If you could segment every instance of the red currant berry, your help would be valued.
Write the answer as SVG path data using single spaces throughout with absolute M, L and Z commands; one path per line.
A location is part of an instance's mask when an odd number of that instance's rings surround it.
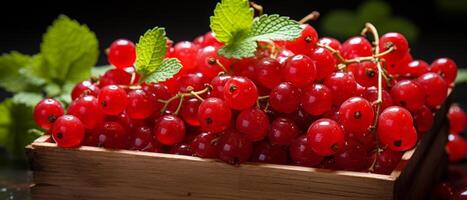
M 291 51 L 286 49 L 282 49 L 277 56 L 276 59 L 281 65 L 285 65 L 284 64 L 288 58 L 294 55 L 295 54 Z
M 374 120 L 374 116 L 375 114 L 372 107 L 371 103 L 365 99 L 360 97 L 352 97 L 344 102 L 340 107 L 339 112 L 339 122 L 341 122 L 343 126 L 346 131 L 358 134 L 363 134 L 367 132 L 372 125 Z
M 455 187 L 449 182 L 443 182 L 441 183 L 440 183 L 435 186 L 434 187 L 432 193 L 432 199 L 443 200 L 457 200 L 454 196 L 454 191 L 453 187 Z M 462 200 L 461 198 L 458 200 Z
M 385 68 L 389 74 L 395 75 L 400 74 L 404 74 L 404 72 L 402 71 L 404 67 L 408 65 L 408 63 L 412 62 L 413 59 L 410 53 L 411 52 L 407 52 L 402 59 L 398 60 L 394 60 L 383 62 L 385 64 Z
M 356 36 L 358 37 L 353 37 L 344 42 L 339 50 L 342 56 L 346 59 L 352 59 L 358 57 L 372 56 L 372 46 L 369 41 L 365 38 L 360 36 Z
M 86 80 L 77 84 L 73 89 L 71 94 L 72 100 L 74 100 L 83 95 L 89 95 L 97 97 L 100 91 L 100 89 L 90 81 Z
M 405 65 L 401 66 L 400 71 L 399 73 L 407 77 L 418 77 L 428 72 L 428 68 L 429 66 L 425 61 L 421 60 L 414 60 L 410 62 L 409 62 Z
M 182 70 L 186 72 L 192 71 L 196 66 L 196 59 L 198 52 L 198 46 L 188 41 L 183 41 L 178 43 L 174 46 L 174 51 L 172 55 L 173 57 L 178 58 L 183 66 Z
M 256 57 L 252 57 L 250 58 L 246 58 L 239 60 L 236 61 L 232 63 L 232 67 L 235 75 L 237 76 L 241 76 L 246 77 L 252 80 L 253 80 L 256 78 L 255 69 L 255 63 L 257 62 L 257 58 Z
M 37 125 L 42 128 L 47 130 L 51 128 L 56 119 L 64 114 L 64 110 L 62 106 L 57 100 L 51 99 L 47 98 L 49 99 L 44 99 L 39 102 L 35 107 L 33 113 L 34 119 Z
M 222 43 L 217 40 L 214 33 L 212 32 L 208 32 L 203 36 L 203 40 L 201 44 L 199 45 L 203 47 L 210 46 L 222 46 Z
M 124 111 L 128 103 L 128 98 L 127 94 L 124 89 L 121 88 L 115 85 L 111 85 L 104 87 L 99 94 L 98 99 L 101 109 L 104 113 L 104 114 L 111 115 L 117 115 Z
M 271 144 L 283 145 L 287 145 L 291 144 L 294 139 L 299 135 L 299 128 L 295 123 L 295 122 L 287 118 L 279 117 L 272 122 L 272 123 L 268 132 L 268 138 Z
M 303 166 L 312 167 L 317 165 L 320 164 L 324 157 L 317 154 L 308 146 L 308 141 L 306 136 L 302 135 L 294 140 L 291 145 L 289 149 L 291 158 L 295 164 Z
M 257 108 L 249 108 L 251 109 L 244 110 L 239 114 L 236 120 L 236 129 L 242 133 L 245 134 L 246 138 L 253 142 L 258 141 L 264 139 L 267 133 L 269 126 L 269 121 L 268 117 L 265 112 Z
M 121 149 L 126 149 L 129 145 L 129 135 L 127 131 L 123 126 L 123 125 L 117 122 L 107 121 L 100 127 L 99 134 L 99 146 L 102 146 L 106 148 Z
M 195 137 L 191 144 L 191 147 L 193 151 L 193 155 L 196 156 L 203 158 L 217 158 L 218 152 L 217 146 L 219 138 L 219 135 L 215 133 L 201 133 Z
M 301 24 L 300 26 L 302 29 L 301 35 L 297 38 L 295 40 L 286 42 L 286 48 L 290 50 L 296 54 L 306 54 L 312 49 L 316 46 L 316 42 L 318 41 L 318 35 L 316 31 L 313 27 L 308 24 Z
M 310 84 L 315 80 L 317 72 L 315 64 L 308 56 L 302 55 L 296 55 L 289 58 L 282 69 L 282 72 L 285 80 L 289 82 L 298 87 L 303 87 Z
M 53 125 L 51 130 L 52 136 L 57 145 L 57 146 L 65 148 L 72 148 L 81 146 L 85 136 L 84 127 L 81 121 L 77 117 L 70 115 L 64 115 L 57 118 L 57 119 Z
M 434 120 L 434 118 L 433 114 L 429 108 L 425 106 L 423 106 L 415 112 L 413 116 L 416 129 L 419 134 L 422 134 L 428 132 L 431 128 L 433 124 Z
M 369 101 L 369 102 L 373 102 L 377 101 L 378 95 L 378 89 L 375 87 L 367 87 L 363 93 L 363 97 Z M 383 110 L 388 107 L 393 105 L 393 101 L 391 96 L 386 90 L 382 90 L 382 97 L 381 110 Z
M 373 172 L 376 173 L 381 174 L 385 174 L 389 175 L 397 166 L 402 158 L 402 154 L 400 152 L 396 151 L 391 151 L 390 149 L 386 149 L 380 152 L 378 151 L 373 154 L 371 160 L 374 160 Z
M 151 96 L 141 89 L 136 89 L 138 90 L 133 90 L 128 93 L 128 104 L 126 110 L 130 118 L 137 119 L 144 119 L 152 115 L 155 110 L 155 104 L 152 100 Z
M 217 76 L 212 79 L 210 84 L 212 88 L 212 89 L 210 92 L 210 97 L 224 98 L 224 88 L 227 81 L 231 79 L 231 76 L 225 75 L 221 75 L 223 76 Z
M 346 100 L 351 97 L 355 95 L 357 88 L 357 84 L 354 78 L 351 74 L 343 72 L 335 72 L 325 79 L 324 84 L 325 85 L 330 89 L 331 89 L 333 96 L 333 101 L 334 105 L 339 105 Z
M 256 85 L 250 79 L 243 77 L 239 77 L 237 76 L 227 81 L 224 87 L 224 98 L 227 104 L 233 109 L 238 110 L 242 110 L 248 108 L 252 106 L 256 103 L 258 96 L 258 91 Z
M 434 72 L 437 73 L 442 77 L 443 77 L 446 82 L 446 83 L 451 84 L 453 83 L 457 75 L 457 66 L 455 62 L 451 59 L 447 58 L 439 58 L 432 63 L 429 69 L 430 72 Z
M 109 70 L 100 78 L 99 83 L 99 87 L 102 87 L 100 88 L 110 85 L 129 85 L 131 82 L 132 76 L 133 75 L 122 69 L 112 69 L 110 70 Z
M 391 48 L 395 49 L 390 53 L 382 57 L 383 58 L 389 61 L 394 61 L 402 59 L 408 51 L 408 43 L 406 39 L 402 34 L 394 32 L 390 32 L 385 34 L 380 38 L 379 43 L 379 51 L 382 52 L 386 51 L 390 48 Z
M 346 140 L 345 148 L 339 152 L 334 155 L 334 159 L 336 163 L 336 166 L 340 169 L 352 171 L 361 171 L 368 168 L 369 164 L 369 156 L 366 148 L 357 141 L 352 140 L 348 140 L 347 142 Z
M 449 134 L 448 138 L 448 142 L 446 146 L 446 151 L 448 155 L 449 160 L 452 161 L 458 161 L 462 160 L 465 156 L 467 152 L 467 143 L 464 138 L 463 139 L 460 135 L 450 134 Z
M 193 155 L 193 150 L 192 150 L 190 145 L 189 144 L 181 143 L 179 144 L 177 144 L 171 147 L 169 151 L 170 154 L 182 155 L 191 156 Z
M 309 86 L 304 88 L 302 92 L 301 100 L 301 104 L 304 110 L 311 115 L 317 116 L 325 113 L 328 112 L 331 108 L 333 100 L 333 96 L 331 91 L 329 88 L 324 85 L 320 84 L 313 84 Z
M 212 97 L 206 99 L 199 105 L 198 112 L 198 117 L 200 124 L 202 130 L 217 133 L 226 130 L 230 126 L 232 115 L 232 113 L 226 102 L 218 98 Z
M 73 115 L 80 119 L 86 129 L 93 129 L 95 128 L 104 122 L 104 115 L 100 109 L 99 103 L 97 98 L 93 96 L 84 96 L 79 98 L 72 102 L 68 108 L 68 114 Z
M 442 77 L 435 73 L 428 73 L 421 75 L 416 81 L 423 87 L 426 95 L 426 100 L 425 105 L 426 105 L 431 108 L 435 108 L 441 105 L 445 100 L 447 98 L 448 86 L 444 80 L 443 81 Z
M 144 83 L 142 85 L 142 89 L 148 96 L 149 94 L 150 102 L 154 103 L 154 109 L 156 112 L 156 113 L 161 110 L 164 104 L 157 101 L 160 100 L 168 100 L 170 97 L 169 90 L 167 87 L 167 86 L 157 83 L 152 83 L 148 84 Z
M 363 62 L 356 65 L 355 73 L 353 73 L 355 79 L 357 83 L 364 87 L 378 86 L 378 70 L 375 62 Z
M 326 45 L 336 50 L 340 50 L 341 46 L 341 44 L 337 39 L 329 37 L 322 37 L 324 38 L 320 38 L 318 41 L 319 44 Z
M 324 48 L 318 47 L 320 48 L 316 48 L 313 50 L 308 54 L 311 59 L 315 62 L 317 72 L 316 76 L 316 80 L 322 80 L 329 76 L 331 74 L 336 70 L 336 60 L 334 56 L 331 52 Z
M 235 130 L 228 130 L 220 136 L 218 143 L 218 155 L 220 159 L 230 164 L 238 165 L 239 164 L 247 161 L 251 155 L 252 151 L 252 143 L 245 138 L 242 134 Z
M 254 145 L 254 147 L 253 152 L 251 156 L 250 161 L 255 162 L 265 163 L 278 164 L 286 164 L 288 160 L 288 153 L 286 149 L 280 146 L 274 146 L 264 141 Z
M 120 69 L 133 65 L 136 59 L 136 51 L 135 44 L 132 42 L 128 40 L 124 39 L 119 39 L 115 41 L 110 45 L 110 46 L 108 54 L 108 59 L 109 63 Z
M 316 154 L 323 156 L 327 156 L 332 155 L 338 152 L 344 148 L 344 132 L 338 123 L 334 121 L 329 119 L 324 118 L 316 121 L 312 123 L 308 129 L 307 133 L 308 147 L 312 149 Z
M 196 60 L 196 65 L 198 70 L 202 73 L 209 79 L 211 79 L 216 76 L 221 72 L 225 70 L 224 69 L 228 71 L 230 68 L 230 61 L 227 59 L 219 55 L 218 54 L 219 47 L 213 46 L 207 46 L 199 50 Z
M 277 61 L 276 60 L 269 57 L 265 57 L 256 62 L 255 67 L 256 78 L 254 79 L 262 86 L 271 89 L 273 88 L 280 83 L 281 83 L 281 64 Z
M 417 83 L 413 81 L 409 80 L 404 80 L 397 82 L 392 88 L 390 92 L 393 100 L 396 105 L 398 105 L 402 106 L 410 111 L 415 112 L 421 108 L 424 105 L 425 101 L 425 93 L 423 88 Z
M 392 106 L 387 108 L 379 115 L 377 131 L 381 143 L 388 146 L 388 148 L 394 151 L 405 151 L 410 149 L 414 147 L 417 141 L 417 133 L 413 125 L 413 119 L 409 111 L 401 107 L 397 106 Z
M 184 93 L 186 93 L 192 91 L 198 91 L 203 89 L 203 79 L 202 74 L 188 73 L 189 74 L 184 74 L 176 78 L 177 84 L 179 88 L 178 91 Z
M 185 100 L 182 105 L 180 112 L 181 117 L 183 118 L 186 123 L 192 126 L 200 126 L 200 122 L 198 118 L 198 109 L 201 103 L 201 102 L 199 99 L 195 98 L 190 98 L 192 99 Z
M 154 130 L 154 134 L 159 142 L 165 145 L 173 145 L 181 142 L 185 136 L 185 125 L 183 121 L 179 118 L 177 116 L 171 115 L 165 115 L 161 117 L 160 117 L 155 124 Z
M 461 107 L 459 105 L 455 104 L 449 108 L 448 114 L 447 116 L 449 120 L 450 129 L 449 133 L 454 134 L 458 134 L 463 131 L 467 122 L 467 118 L 465 113 Z
M 297 111 L 298 108 L 300 103 L 300 92 L 298 88 L 291 84 L 287 82 L 283 82 L 278 85 L 272 89 L 270 94 L 269 97 L 269 101 L 271 105 L 272 108 L 277 111 L 287 113 L 291 113 Z
M 146 151 L 150 151 L 153 147 L 153 142 L 154 140 L 153 133 L 152 129 L 148 126 L 147 125 L 143 125 L 135 128 L 132 135 L 130 139 L 129 149 L 132 150 Z

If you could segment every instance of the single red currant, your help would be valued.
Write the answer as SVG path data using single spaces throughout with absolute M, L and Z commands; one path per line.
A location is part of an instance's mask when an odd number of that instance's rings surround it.
M 174 51 L 172 55 L 172 56 L 180 60 L 180 61 L 183 66 L 182 70 L 186 72 L 192 71 L 196 66 L 196 59 L 198 52 L 198 46 L 188 41 L 181 41 L 183 42 L 178 42 L 174 47 Z
M 112 69 L 110 70 L 109 70 L 100 78 L 99 83 L 99 87 L 102 87 L 100 88 L 110 85 L 128 85 L 131 83 L 132 75 L 132 74 L 122 69 Z
M 220 75 L 222 76 L 217 76 L 212 79 L 210 84 L 212 88 L 212 89 L 210 92 L 210 97 L 224 98 L 224 89 L 226 82 L 232 78 L 233 77 L 226 75 Z
M 388 146 L 388 148 L 394 151 L 405 151 L 410 149 L 414 147 L 417 141 L 417 133 L 413 125 L 413 120 L 412 116 L 409 111 L 401 107 L 397 106 L 392 106 L 387 108 L 379 115 L 377 131 L 381 143 Z
M 364 87 L 378 86 L 378 70 L 375 62 L 363 62 L 358 64 L 357 63 L 355 70 L 353 74 L 355 79 L 357 83 Z
M 64 110 L 62 106 L 58 101 L 53 99 L 48 98 L 40 101 L 35 107 L 33 113 L 34 119 L 37 125 L 42 128 L 47 130 L 51 128 L 53 124 L 56 120 L 58 118 L 64 114 Z
M 87 95 L 89 96 L 84 96 L 79 98 L 72 102 L 68 108 L 68 114 L 73 115 L 80 119 L 86 129 L 93 129 L 95 128 L 104 122 L 104 115 L 100 108 L 98 100 L 96 97 Z
M 271 144 L 283 145 L 287 145 L 291 144 L 294 139 L 299 135 L 299 128 L 295 123 L 295 122 L 287 118 L 279 117 L 272 122 L 272 123 L 268 132 L 268 138 Z
M 268 117 L 265 112 L 256 107 L 244 110 L 239 114 L 236 120 L 236 129 L 240 132 L 244 134 L 246 138 L 253 142 L 258 141 L 264 139 L 267 133 L 269 126 L 269 121 Z
M 448 117 L 450 125 L 450 129 L 449 133 L 454 134 L 458 134 L 462 131 L 463 131 L 467 122 L 467 118 L 465 113 L 462 108 L 458 105 L 457 104 L 453 104 L 449 109 L 447 117 Z
M 198 110 L 198 118 L 202 130 L 217 133 L 226 130 L 230 126 L 232 115 L 232 113 L 226 102 L 221 99 L 212 97 L 206 99 L 199 105 Z
M 73 148 L 81 146 L 81 145 L 84 140 L 85 134 L 84 127 L 81 121 L 77 117 L 70 115 L 64 115 L 57 118 L 53 125 L 51 130 L 52 136 L 57 145 L 57 146 L 65 148 Z
M 319 40 L 318 35 L 316 31 L 313 27 L 308 24 L 301 24 L 300 26 L 302 29 L 301 35 L 297 38 L 295 40 L 286 42 L 286 48 L 297 54 L 306 54 L 312 49 L 316 46 L 316 42 Z
M 117 122 L 107 121 L 100 127 L 99 132 L 98 141 L 99 139 L 99 146 L 102 146 L 106 148 L 120 149 L 124 149 L 128 148 L 129 144 L 129 134 L 125 128 L 124 129 L 123 125 Z
M 283 82 L 278 85 L 272 89 L 270 94 L 269 95 L 269 101 L 271 105 L 272 108 L 277 111 L 287 113 L 291 113 L 297 111 L 298 108 L 300 103 L 300 93 L 299 89 L 290 83 L 286 82 Z
M 105 87 L 104 87 L 99 94 L 98 99 L 100 106 L 100 107 L 104 114 L 111 115 L 117 115 L 124 111 L 128 103 L 128 98 L 127 94 L 124 89 L 123 89 L 118 86 L 114 85 L 110 85 Z
M 421 108 L 424 105 L 425 101 L 425 94 L 424 90 L 419 84 L 414 81 L 408 80 L 404 80 L 397 82 L 392 88 L 390 92 L 393 100 L 396 105 L 398 105 L 402 106 L 410 111 L 415 112 Z
M 404 74 L 403 69 L 406 66 L 411 62 L 412 62 L 413 59 L 409 51 L 399 60 L 394 60 L 383 62 L 384 66 L 388 73 L 393 75 Z
M 135 44 L 132 42 L 128 40 L 124 39 L 118 39 L 111 44 L 108 53 L 108 59 L 109 63 L 120 69 L 133 65 L 136 59 L 136 51 Z
M 288 155 L 287 149 L 281 146 L 275 146 L 270 144 L 265 141 L 262 141 L 262 142 L 255 144 L 254 147 L 250 160 L 250 161 L 255 162 L 265 163 L 280 164 L 287 164 L 288 159 Z
M 86 80 L 77 84 L 73 89 L 71 94 L 72 100 L 74 100 L 83 95 L 89 95 L 97 97 L 98 93 L 99 95 L 100 90 L 97 86 L 90 81 Z
M 457 66 L 455 62 L 451 59 L 447 58 L 439 58 L 432 63 L 429 69 L 430 72 L 434 72 L 439 74 L 448 84 L 452 84 L 456 78 L 457 74 Z
M 366 148 L 357 141 L 351 140 L 347 140 L 345 144 L 345 148 L 334 155 L 334 159 L 336 163 L 336 166 L 340 169 L 352 171 L 360 171 L 368 168 L 369 164 L 369 156 Z
M 224 69 L 228 71 L 230 68 L 230 61 L 224 57 L 220 56 L 217 52 L 218 52 L 219 48 L 218 46 L 207 46 L 201 49 L 200 49 L 197 55 L 196 62 L 197 69 L 202 73 L 209 79 L 211 79 L 219 74 L 219 73 L 224 71 Z
M 399 73 L 407 77 L 418 77 L 428 72 L 428 68 L 429 66 L 425 61 L 421 60 L 414 60 L 410 62 L 409 62 L 405 65 L 401 66 Z
M 422 134 L 428 132 L 431 128 L 433 124 L 434 120 L 434 118 L 433 114 L 429 108 L 425 106 L 423 106 L 415 112 L 413 116 L 416 129 L 419 134 Z
M 331 74 L 336 70 L 336 60 L 334 56 L 331 52 L 324 48 L 318 47 L 320 48 L 316 48 L 309 53 L 308 55 L 315 63 L 317 72 L 316 76 L 316 80 L 322 80 L 329 76 Z
M 296 55 L 289 58 L 282 69 L 283 77 L 284 75 L 284 80 L 288 81 L 294 85 L 298 87 L 303 87 L 310 84 L 315 80 L 317 72 L 315 63 L 308 56 L 302 55 Z
M 358 57 L 372 56 L 372 46 L 369 41 L 365 38 L 360 36 L 356 36 L 358 37 L 353 37 L 344 42 L 339 50 L 342 56 L 346 59 L 352 59 Z
M 230 164 L 238 165 L 239 164 L 247 161 L 251 155 L 252 151 L 252 143 L 243 136 L 242 134 L 235 130 L 228 130 L 220 136 L 218 143 L 218 155 L 220 159 Z
M 338 152 L 344 148 L 345 141 L 344 140 L 344 132 L 338 123 L 333 120 L 324 118 L 316 121 L 312 123 L 308 129 L 307 133 L 308 147 L 312 149 L 316 154 L 323 156 L 327 156 L 332 155 Z
M 426 99 L 425 104 L 426 105 L 431 108 L 435 108 L 441 105 L 445 100 L 447 98 L 448 86 L 442 77 L 435 73 L 427 73 L 422 75 L 418 78 L 416 80 L 424 89 L 426 95 Z
M 339 105 L 346 100 L 351 97 L 355 95 L 357 88 L 357 84 L 354 78 L 351 74 L 343 72 L 335 72 L 325 79 L 324 84 L 325 85 L 330 89 L 331 89 L 333 96 L 333 101 L 334 105 Z
M 176 116 L 172 115 L 168 114 L 170 115 L 165 115 L 159 118 L 156 122 L 154 128 L 154 134 L 157 140 L 161 143 L 165 145 L 173 145 L 181 142 L 185 136 L 185 125 L 183 121 L 179 118 Z
M 327 86 L 320 84 L 313 84 L 309 86 L 304 88 L 302 92 L 301 100 L 301 104 L 304 110 L 311 115 L 317 116 L 325 113 L 329 111 L 331 108 L 333 100 L 333 96 L 331 90 Z
M 396 167 L 399 163 L 402 157 L 402 156 L 401 152 L 396 151 L 392 151 L 389 149 L 385 149 L 382 151 L 377 151 L 372 155 L 372 159 L 370 160 L 374 160 L 373 172 L 375 173 L 382 174 L 390 174 Z
M 344 128 L 347 132 L 351 132 L 357 134 L 365 134 L 369 129 L 372 125 L 374 121 L 374 116 L 375 114 L 372 107 L 371 103 L 365 99 L 360 97 L 352 97 L 341 104 L 339 111 L 339 122 L 341 122 Z
M 243 77 L 239 77 L 237 76 L 227 81 L 224 87 L 224 97 L 226 104 L 233 109 L 238 110 L 242 110 L 248 108 L 252 106 L 256 103 L 258 96 L 258 91 L 256 86 L 253 81 L 247 78 Z
M 191 144 L 191 147 L 193 151 L 193 155 L 196 156 L 204 158 L 217 158 L 218 152 L 217 146 L 219 138 L 219 134 L 206 132 L 200 134 L 195 137 Z
M 393 48 L 394 50 L 390 53 L 381 57 L 389 61 L 394 61 L 402 59 L 408 51 L 408 43 L 406 39 L 402 34 L 394 32 L 390 32 L 385 34 L 380 38 L 379 43 L 379 50 L 380 52 L 384 52 L 388 50 L 389 48 Z
M 257 62 L 257 58 L 256 57 L 252 57 L 250 58 L 246 58 L 239 60 L 237 60 L 234 62 L 232 64 L 233 71 L 236 76 L 241 76 L 249 78 L 250 80 L 254 80 L 256 78 L 255 67 L 255 63 Z
M 378 97 L 378 89 L 375 87 L 367 87 L 363 93 L 363 97 L 368 100 L 368 101 L 373 103 L 373 102 L 377 101 Z M 382 90 L 382 97 L 381 110 L 383 110 L 388 107 L 393 105 L 393 101 L 391 96 L 386 90 Z
M 155 104 L 152 100 L 151 96 L 141 89 L 135 89 L 137 90 L 133 90 L 128 93 L 128 103 L 126 109 L 126 111 L 130 118 L 137 119 L 144 119 L 152 115 L 155 110 Z
M 331 37 L 322 37 L 324 38 L 320 38 L 318 41 L 319 44 L 326 45 L 336 50 L 340 50 L 341 46 L 342 46 L 340 42 L 336 39 Z
M 448 142 L 446 146 L 446 151 L 448 155 L 449 160 L 452 161 L 458 161 L 462 160 L 465 156 L 467 152 L 467 144 L 466 140 L 459 135 L 451 134 L 449 134 L 448 138 Z
M 152 130 L 149 126 L 145 125 L 142 125 L 135 128 L 130 138 L 130 142 L 129 147 L 130 150 L 149 151 L 153 148 L 153 143 L 154 139 Z
M 308 146 L 308 141 L 306 136 L 302 135 L 294 140 L 291 145 L 289 149 L 291 158 L 295 164 L 303 166 L 312 167 L 317 165 L 320 164 L 324 157 L 317 154 Z
M 256 62 L 255 67 L 255 72 L 256 76 L 255 80 L 262 86 L 271 89 L 273 88 L 280 83 L 281 83 L 281 64 L 277 61 L 276 60 L 269 57 L 265 57 Z

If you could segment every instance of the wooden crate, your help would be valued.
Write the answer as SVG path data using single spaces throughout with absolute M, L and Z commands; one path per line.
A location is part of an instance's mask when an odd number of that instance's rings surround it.
M 77 149 L 68 149 L 58 148 L 51 140 L 50 136 L 42 136 L 26 148 L 33 172 L 35 185 L 31 190 L 32 199 L 111 199 L 115 200 L 140 199 L 194 199 L 198 200 L 221 199 L 301 199 L 402 199 L 424 199 L 434 181 L 438 179 L 446 163 L 444 152 L 444 146 L 447 141 L 447 124 L 445 115 L 450 104 L 448 100 L 435 116 L 435 123 L 432 130 L 424 136 L 415 149 L 405 153 L 397 168 L 389 175 L 320 169 L 307 167 L 249 163 L 238 166 L 232 166 L 216 160 L 177 155 L 121 150 L 111 150 L 95 147 L 84 146 Z

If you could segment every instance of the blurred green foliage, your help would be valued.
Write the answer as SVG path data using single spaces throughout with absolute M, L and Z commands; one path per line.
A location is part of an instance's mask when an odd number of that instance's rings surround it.
M 337 9 L 323 16 L 321 20 L 321 28 L 325 34 L 341 39 L 345 39 L 354 36 L 359 35 L 366 22 L 371 22 L 377 28 L 381 35 L 388 32 L 399 32 L 405 35 L 406 38 L 410 41 L 416 40 L 418 33 L 418 28 L 411 22 L 406 19 L 392 15 L 392 11 L 390 5 L 389 5 L 383 1 L 377 0 L 369 0 L 358 7 L 356 11 Z

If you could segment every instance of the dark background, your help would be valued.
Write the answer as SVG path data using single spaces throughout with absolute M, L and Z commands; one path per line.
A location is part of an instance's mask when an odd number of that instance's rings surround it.
M 100 43 L 101 54 L 98 65 L 107 64 L 103 53 L 105 48 L 114 40 L 118 38 L 127 38 L 137 42 L 138 37 L 148 29 L 157 26 L 165 27 L 168 35 L 173 41 L 191 40 L 198 35 L 203 34 L 209 30 L 209 16 L 211 16 L 217 0 L 195 0 L 149 1 L 128 0 L 123 2 L 113 1 L 19 1 L 9 2 L 10 5 L 2 5 L 0 9 L 0 53 L 4 53 L 14 50 L 28 54 L 36 54 L 39 50 L 39 46 L 42 36 L 46 29 L 58 15 L 64 14 L 87 25 L 96 33 Z M 423 59 L 430 63 L 436 58 L 445 56 L 454 59 L 460 67 L 467 66 L 467 30 L 465 26 L 467 19 L 467 6 L 464 0 L 436 0 L 414 1 L 397 0 L 388 2 L 391 6 L 393 15 L 408 19 L 419 27 L 419 35 L 417 40 L 411 44 L 411 51 L 414 58 Z M 256 0 L 265 8 L 265 12 L 270 14 L 275 13 L 288 16 L 297 20 L 314 10 L 320 11 L 323 16 L 335 9 L 344 9 L 355 10 L 364 1 L 352 0 L 304 0 L 300 1 L 284 0 Z M 465 106 L 465 92 L 457 92 L 455 101 L 461 101 Z M 451 6 L 450 10 L 440 6 L 440 2 L 447 2 L 447 4 L 459 4 L 464 6 Z M 0 90 L 0 100 L 10 95 Z M 311 23 L 319 30 L 321 21 Z

